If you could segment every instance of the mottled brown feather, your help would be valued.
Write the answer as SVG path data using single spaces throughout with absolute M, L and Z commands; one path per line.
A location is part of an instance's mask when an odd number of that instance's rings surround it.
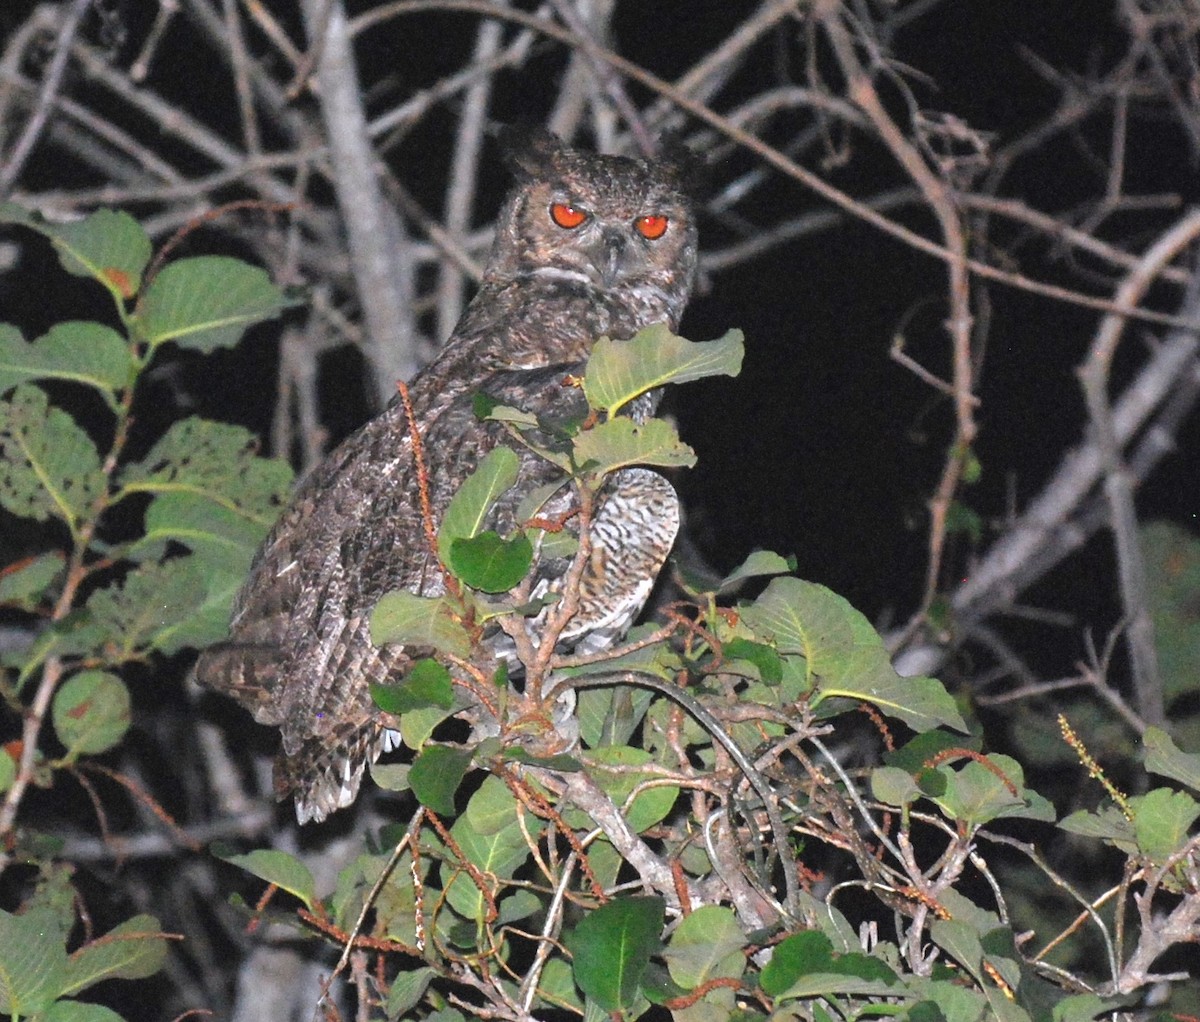
M 582 397 L 564 378 L 580 373 L 592 345 L 602 335 L 624 340 L 655 321 L 677 326 L 691 289 L 697 255 L 693 210 L 678 166 L 570 150 L 548 133 L 534 133 L 508 159 L 518 179 L 500 214 L 497 233 L 480 289 L 437 357 L 410 384 L 411 403 L 424 445 L 432 509 L 439 520 L 455 490 L 505 434 L 501 425 L 477 420 L 472 403 L 480 391 L 543 416 L 580 414 Z M 419 651 L 371 644 L 369 615 L 381 596 L 398 588 L 433 596 L 443 592 L 443 578 L 424 535 L 408 424 L 402 405 L 395 403 L 344 442 L 304 480 L 255 559 L 251 574 L 235 603 L 229 639 L 203 653 L 196 668 L 201 683 L 238 699 L 259 722 L 280 728 L 282 741 L 276 768 L 276 794 L 294 797 L 299 821 L 318 820 L 355 799 L 365 764 L 378 756 L 392 721 L 374 707 L 369 683 L 398 679 Z M 643 605 L 677 531 L 680 511 L 671 485 L 652 471 L 635 469 L 619 473 L 609 484 L 595 518 L 596 570 L 585 580 L 583 606 L 562 637 L 571 646 L 595 652 L 619 640 Z M 558 477 L 558 469 L 527 451 L 520 451 L 519 484 L 499 501 L 486 524 L 505 534 L 514 527 L 521 497 Z M 590 221 L 575 232 L 556 226 L 547 213 L 561 201 L 589 211 Z M 668 216 L 669 228 L 660 240 L 645 239 L 633 227 L 638 217 Z M 543 588 L 560 586 L 562 565 L 537 565 Z M 495 637 L 493 653 L 506 656 L 503 636 Z M 642 400 L 639 414 L 652 414 L 655 399 Z

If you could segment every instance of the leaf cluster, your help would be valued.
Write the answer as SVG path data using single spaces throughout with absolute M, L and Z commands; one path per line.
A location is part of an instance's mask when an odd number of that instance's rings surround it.
M 132 455 L 128 441 L 148 370 L 172 347 L 205 352 L 237 343 L 248 326 L 281 312 L 291 302 L 260 269 L 226 257 L 180 258 L 151 273 L 151 239 L 128 214 L 103 210 L 74 223 L 51 223 L 13 204 L 0 205 L 0 223 L 26 227 L 49 239 L 64 271 L 102 286 L 111 300 L 111 322 L 65 321 L 30 341 L 14 326 L 0 323 L 0 514 L 13 522 L 45 523 L 45 528 L 12 532 L 35 546 L 0 572 L 0 609 L 14 633 L 26 637 L 0 654 L 0 871 L 16 862 L 35 867 L 42 880 L 16 905 L 0 907 L 0 1012 L 7 1017 L 69 1022 L 105 1022 L 118 1016 L 106 1007 L 77 1000 L 75 995 L 105 978 L 140 979 L 159 971 L 166 954 L 166 939 L 154 917 L 136 915 L 98 939 L 72 940 L 77 915 L 69 870 L 54 853 L 60 842 L 44 838 L 23 811 L 31 789 L 54 789 L 127 740 L 133 714 L 129 668 L 214 642 L 227 631 L 231 602 L 291 483 L 288 466 L 259 457 L 256 439 L 244 429 L 193 417 L 174 423 L 143 456 Z
M 953 1021 L 1091 1019 L 1124 1003 L 1114 982 L 1081 994 L 1020 950 L 1007 905 L 979 847 L 1014 823 L 1049 831 L 1056 813 L 1012 757 L 983 753 L 953 696 L 933 677 L 899 677 L 877 632 L 844 599 L 820 585 L 794 578 L 789 559 L 761 550 L 716 585 L 688 585 L 663 622 L 641 625 L 606 655 L 581 658 L 558 646 L 573 576 L 557 591 L 530 589 L 547 543 L 577 566 L 588 556 L 588 518 L 613 475 L 631 466 L 680 467 L 692 459 L 669 422 L 627 415 L 652 388 L 738 369 L 740 336 L 698 345 L 653 327 L 628 342 L 599 341 L 580 384 L 590 411 L 570 427 L 543 422 L 521 409 L 481 403 L 479 413 L 506 424 L 512 443 L 560 466 L 567 505 L 583 520 L 564 539 L 539 512 L 553 496 L 549 489 L 527 502 L 528 524 L 505 537 L 484 529 L 491 508 L 518 480 L 519 456 L 507 446 L 496 448 L 463 484 L 436 530 L 436 552 L 449 580 L 446 595 L 429 599 L 401 591 L 382 598 L 372 619 L 373 639 L 433 649 L 399 684 L 376 687 L 376 703 L 395 717 L 412 761 L 376 767 L 379 785 L 414 796 L 418 810 L 406 828 L 385 828 L 326 894 L 294 857 L 273 850 L 229 859 L 301 900 L 308 926 L 343 946 L 395 952 L 399 971 L 377 987 L 380 1013 L 390 1020 L 435 1004 L 470 972 L 473 1004 L 503 1017 L 560 1011 L 629 1019 L 666 1011 L 679 1020 L 892 1017 Z M 1103 817 L 1092 835 L 1125 843 L 1144 866 L 1171 864 L 1177 893 L 1195 855 L 1191 796 L 1163 791 L 1132 802 L 1135 817 L 1118 827 Z M 886 914 L 851 913 L 808 862 L 851 872 Z M 876 747 L 877 766 L 851 772 L 830 746 L 841 733 Z M 516 669 L 496 664 L 483 638 L 499 627 L 514 637 Z M 471 738 L 451 740 L 441 724 L 454 716 L 473 724 Z M 892 934 L 863 942 L 857 928 L 890 918 Z M 991 879 L 991 902 L 965 883 L 972 869 Z M 1174 749 L 1173 779 L 1194 773 Z M 757 597 L 736 596 L 757 582 Z M 445 1007 L 435 1017 L 465 1018 Z
M 898 676 L 876 630 L 837 593 L 794 577 L 790 559 L 762 550 L 715 583 L 675 577 L 683 597 L 604 654 L 577 655 L 565 641 L 591 543 L 590 524 L 616 474 L 631 468 L 686 469 L 695 459 L 669 422 L 644 415 L 645 396 L 660 387 L 739 371 L 741 335 L 697 345 L 656 326 L 627 342 L 599 341 L 579 383 L 589 413 L 566 425 L 481 400 L 478 410 L 510 433 L 464 483 L 431 534 L 448 585 L 440 598 L 392 592 L 376 606 L 372 639 L 430 650 L 399 682 L 372 690 L 378 708 L 396 720 L 406 754 L 373 770 L 378 785 L 416 800 L 412 818 L 366 835 L 363 851 L 326 886 L 293 854 L 215 846 L 216 855 L 265 882 L 274 897 L 241 912 L 380 959 L 360 985 L 371 1018 L 675 1018 L 681 1021 L 889 1017 L 952 1022 L 1090 1019 L 1126 1006 L 1128 993 L 1156 980 L 1148 968 L 1196 906 L 1200 765 L 1160 731 L 1146 733 L 1146 769 L 1174 783 L 1126 797 L 1074 739 L 1067 739 L 1109 802 L 1061 821 L 1013 757 L 984 752 L 962 705 L 935 678 Z M 73 225 L 53 225 L 7 205 L 0 215 L 48 237 L 66 271 L 100 284 L 112 298 L 113 324 L 61 322 L 33 341 L 0 326 L 0 507 L 12 518 L 44 523 L 39 546 L 0 572 L 0 607 L 29 637 L 2 657 L 0 857 L 35 868 L 16 903 L 0 906 L 0 1010 L 17 1019 L 108 1022 L 115 1013 L 78 996 L 103 979 L 140 980 L 161 968 L 169 939 L 154 918 L 138 914 L 97 937 L 81 930 L 69 867 L 23 812 L 30 789 L 52 789 L 127 741 L 135 700 L 130 668 L 223 638 L 232 598 L 291 481 L 286 467 L 261 458 L 246 431 L 192 417 L 175 423 L 142 455 L 127 443 L 146 372 L 169 344 L 209 352 L 290 302 L 258 271 L 230 259 L 181 259 L 151 272 L 149 241 L 130 217 L 105 211 Z M 1076 925 L 1025 946 L 989 850 L 1017 848 L 1050 876 L 1037 846 L 1050 835 L 1111 846 L 1137 880 L 1138 937 L 1109 942 L 1103 965 L 1049 966 L 1049 950 L 1076 942 Z M 530 453 L 559 467 L 561 480 L 525 499 L 511 534 L 487 528 Z M 97 394 L 104 421 L 77 418 L 55 394 Z M 1069 892 L 1104 934 L 1113 928 L 1084 892 Z M 141 528 L 113 527 L 133 512 Z

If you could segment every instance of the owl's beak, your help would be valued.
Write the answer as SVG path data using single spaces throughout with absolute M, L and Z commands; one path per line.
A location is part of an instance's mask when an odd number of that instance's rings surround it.
M 602 283 L 607 288 L 614 287 L 624 272 L 628 245 L 628 239 L 619 228 L 605 228 L 589 250 L 589 260 L 598 272 Z

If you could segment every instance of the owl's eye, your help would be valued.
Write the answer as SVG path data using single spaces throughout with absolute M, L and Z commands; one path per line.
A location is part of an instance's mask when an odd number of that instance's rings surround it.
M 662 237 L 667 230 L 669 223 L 668 217 L 661 215 L 648 215 L 638 218 L 635 222 L 634 226 L 641 235 L 649 240 L 656 240 Z
M 569 230 L 577 228 L 588 219 L 589 214 L 585 211 L 566 203 L 553 203 L 550 208 L 550 215 L 554 223 L 560 227 Z

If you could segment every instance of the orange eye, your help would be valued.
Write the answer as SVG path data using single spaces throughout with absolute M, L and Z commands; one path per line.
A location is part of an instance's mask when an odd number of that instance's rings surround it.
M 554 223 L 562 228 L 570 230 L 578 227 L 588 219 L 588 214 L 584 211 L 565 203 L 553 203 L 550 208 L 550 215 Z
M 648 215 L 635 220 L 635 226 L 639 233 L 649 240 L 657 240 L 665 234 L 669 224 L 668 217 L 661 215 Z

